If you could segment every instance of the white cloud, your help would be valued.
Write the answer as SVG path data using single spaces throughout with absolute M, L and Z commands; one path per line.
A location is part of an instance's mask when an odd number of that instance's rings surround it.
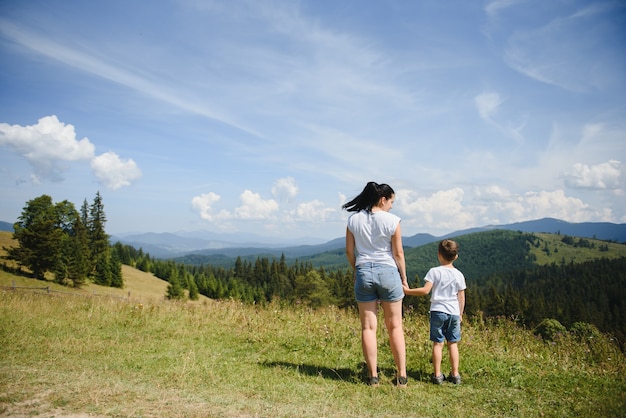
M 296 183 L 294 178 L 290 177 L 277 179 L 272 188 L 272 192 L 273 196 L 279 200 L 283 200 L 288 201 L 293 198 L 298 194 L 299 189 Z
M 571 171 L 565 174 L 565 182 L 568 187 L 577 188 L 602 189 L 619 189 L 624 185 L 620 183 L 622 178 L 621 165 L 621 161 L 611 160 L 607 162 L 595 165 L 588 165 L 581 163 L 574 164 Z
M 475 97 L 475 103 L 478 111 L 481 118 L 489 122 L 492 122 L 492 115 L 495 114 L 502 103 L 499 93 L 483 93 Z
M 214 216 L 212 213 L 214 203 L 218 202 L 222 197 L 212 192 L 193 197 L 192 202 L 192 207 L 199 213 L 201 218 L 205 220 L 212 221 L 214 220 Z
M 241 205 L 235 208 L 232 212 L 223 209 L 218 212 L 215 211 L 214 204 L 219 201 L 222 197 L 213 192 L 199 195 L 192 198 L 192 207 L 199 213 L 201 218 L 210 222 L 223 221 L 236 219 L 243 220 L 269 220 L 274 213 L 278 211 L 279 207 L 278 203 L 274 199 L 263 200 L 260 195 L 249 190 L 246 190 L 240 195 Z M 219 225 L 220 228 L 225 225 Z
M 445 229 L 463 227 L 473 225 L 474 219 L 472 214 L 464 209 L 463 204 L 464 190 L 457 187 L 448 190 L 438 191 L 429 196 L 423 197 L 418 197 L 416 193 L 407 189 L 397 191 L 398 201 L 397 208 L 401 214 L 406 215 L 405 224 L 421 226 L 429 226 L 436 225 L 437 228 Z
M 297 221 L 312 222 L 322 222 L 327 220 L 331 215 L 336 213 L 338 211 L 332 208 L 326 207 L 323 202 L 316 200 L 298 204 L 297 208 L 293 212 L 293 216 Z
M 550 217 L 570 221 L 577 222 L 589 219 L 589 206 L 579 199 L 566 196 L 563 190 L 556 190 L 551 192 L 547 191 L 533 192 L 526 192 L 518 201 L 521 210 L 523 214 L 521 218 L 526 220 Z
M 240 196 L 242 205 L 236 208 L 234 212 L 236 218 L 244 220 L 259 220 L 268 218 L 273 213 L 277 211 L 279 207 L 278 203 L 274 199 L 265 200 L 261 199 L 260 195 L 249 190 L 245 190 Z
M 36 125 L 23 126 L 0 123 L 0 146 L 6 146 L 26 159 L 35 170 L 30 177 L 33 184 L 40 184 L 43 180 L 56 181 L 63 181 L 62 173 L 70 167 L 63 162 L 89 161 L 94 174 L 100 183 L 113 190 L 130 185 L 132 181 L 141 177 L 141 172 L 134 161 L 129 159 L 123 162 L 116 153 L 108 152 L 94 157 L 95 146 L 85 137 L 77 141 L 74 125 L 61 123 L 56 115 L 51 115 L 39 119 Z
M 31 164 L 35 171 L 33 178 L 34 182 L 38 183 L 43 179 L 54 181 L 61 181 L 63 172 L 68 168 L 60 162 L 89 160 L 93 158 L 95 146 L 86 138 L 77 141 L 74 125 L 61 123 L 56 116 L 52 115 L 41 118 L 35 125 L 23 126 L 0 123 L 0 145 L 8 147 L 23 157 Z
M 523 0 L 493 0 L 485 5 L 485 11 L 490 18 L 496 18 L 501 11 L 506 9 L 519 3 L 523 2 Z
M 112 190 L 116 190 L 124 186 L 129 186 L 135 180 L 141 177 L 141 172 L 134 161 L 131 159 L 124 161 L 115 153 L 111 152 L 107 152 L 92 159 L 91 163 L 91 167 L 98 180 L 108 188 Z
M 474 101 L 481 119 L 493 126 L 506 136 L 513 139 L 519 143 L 523 142 L 524 138 L 522 134 L 522 130 L 526 124 L 525 117 L 521 117 L 521 122 L 502 121 L 498 121 L 495 117 L 504 101 L 498 93 L 491 92 L 489 93 L 482 93 L 475 97 Z
M 498 185 L 481 186 L 465 190 L 458 187 L 422 196 L 411 190 L 399 190 L 397 203 L 394 207 L 403 218 L 403 224 L 412 229 L 425 229 L 443 231 L 450 231 L 485 225 L 504 224 L 550 217 L 572 222 L 594 221 L 611 221 L 611 210 L 606 208 L 594 208 L 577 198 L 566 195 L 563 190 L 545 191 L 529 191 L 521 194 L 512 192 Z

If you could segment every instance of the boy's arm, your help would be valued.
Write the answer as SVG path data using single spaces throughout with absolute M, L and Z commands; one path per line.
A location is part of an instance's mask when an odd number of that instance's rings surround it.
M 461 290 L 457 293 L 457 297 L 459 305 L 460 315 L 461 321 L 462 323 L 462 319 L 464 311 L 465 303 L 465 291 L 463 290 Z
M 414 296 L 424 296 L 428 294 L 431 290 L 433 285 L 432 282 L 425 282 L 424 286 L 419 288 L 410 289 L 409 287 L 405 286 L 403 286 L 404 291 L 405 295 Z

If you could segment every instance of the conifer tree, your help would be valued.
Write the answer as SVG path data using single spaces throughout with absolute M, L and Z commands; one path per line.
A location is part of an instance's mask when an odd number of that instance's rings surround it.
M 111 252 L 109 264 L 110 273 L 111 277 L 111 281 L 110 286 L 119 288 L 123 288 L 124 283 L 123 281 L 122 268 L 122 264 L 116 252 Z
M 171 269 L 169 276 L 169 282 L 166 295 L 167 299 L 184 299 L 184 290 L 180 282 L 179 273 L 178 275 L 178 270 L 174 265 Z
M 104 286 L 111 286 L 112 278 L 108 254 L 101 254 L 96 261 L 95 269 L 94 274 L 94 283 Z
M 22 213 L 15 224 L 13 238 L 18 241 L 18 246 L 7 249 L 9 258 L 30 269 L 36 279 L 44 279 L 46 271 L 57 271 L 57 262 L 63 234 L 58 225 L 57 212 L 49 195 L 43 195 L 27 202 Z
M 65 275 L 62 279 L 67 279 L 67 283 L 75 287 L 79 287 L 83 285 L 89 272 L 89 264 L 88 262 L 89 252 L 87 232 L 81 219 L 80 214 L 76 210 L 73 204 L 65 200 L 55 205 L 58 216 L 58 224 L 63 232 L 59 257 L 57 261 L 59 265 L 56 270 L 59 272 L 64 271 Z
M 88 233 L 90 250 L 90 254 L 92 262 L 99 262 L 104 255 L 107 262 L 110 249 L 109 238 L 105 231 L 106 215 L 105 217 L 104 207 L 100 193 L 97 192 L 93 202 L 89 209 L 89 216 L 88 223 L 86 224 Z
M 198 287 L 195 280 L 193 275 L 189 274 L 187 274 L 187 278 L 189 294 L 189 299 L 194 300 L 198 300 L 199 298 L 199 294 Z

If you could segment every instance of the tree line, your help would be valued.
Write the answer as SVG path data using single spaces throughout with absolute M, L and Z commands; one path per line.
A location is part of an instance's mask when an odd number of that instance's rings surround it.
M 111 248 L 105 229 L 106 217 L 101 195 L 98 191 L 91 205 L 85 199 L 79 213 L 72 202 L 65 200 L 55 204 L 50 196 L 42 195 L 27 202 L 18 220 L 13 226 L 14 230 L 13 237 L 18 243 L 16 247 L 6 248 L 8 258 L 29 269 L 35 278 L 43 280 L 48 272 L 52 273 L 54 281 L 60 284 L 78 288 L 84 285 L 88 279 L 97 284 L 122 288 L 124 284 L 121 269 L 121 262 Z
M 496 231 L 466 237 L 458 237 L 463 243 L 459 266 L 467 277 L 466 314 L 470 317 L 508 317 L 529 328 L 534 328 L 547 318 L 555 319 L 568 327 L 581 322 L 594 324 L 600 331 L 612 333 L 621 343 L 626 340 L 626 259 L 599 259 L 581 263 L 555 263 L 545 266 L 537 266 L 527 248 L 541 244 L 535 235 L 509 231 Z M 213 299 L 235 299 L 247 303 L 263 303 L 279 300 L 291 304 L 305 304 L 312 307 L 335 305 L 343 308 L 355 306 L 353 291 L 353 274 L 350 268 L 329 270 L 322 266 L 314 267 L 311 261 L 287 263 L 284 255 L 278 258 L 259 257 L 254 261 L 237 258 L 234 267 L 215 267 L 209 264 L 194 265 L 154 259 L 140 251 L 118 243 L 113 246 L 128 255 L 120 257 L 125 262 L 169 282 L 168 298 L 196 297 L 201 294 Z M 427 315 L 430 307 L 429 297 L 405 297 L 405 308 Z M 436 250 L 436 243 L 419 249 L 407 249 L 412 258 L 422 258 L 417 253 L 425 254 Z M 433 264 L 424 254 L 424 274 Z M 410 286 L 421 286 L 417 274 Z M 482 262 L 480 254 L 488 254 Z

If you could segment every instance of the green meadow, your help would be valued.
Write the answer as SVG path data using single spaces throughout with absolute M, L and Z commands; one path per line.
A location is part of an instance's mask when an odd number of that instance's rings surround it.
M 620 417 L 626 409 L 626 359 L 610 336 L 595 334 L 583 339 L 565 332 L 547 343 L 509 318 L 464 320 L 463 339 L 460 343 L 462 386 L 429 384 L 431 369 L 427 317 L 408 310 L 405 315 L 409 385 L 405 389 L 393 386 L 394 366 L 381 314 L 379 325 L 379 364 L 381 385 L 375 389 L 366 385 L 357 311 L 327 307 L 315 310 L 303 306 L 282 304 L 251 305 L 229 300 L 167 301 L 164 297 L 167 283 L 147 273 L 123 265 L 124 290 L 90 284 L 78 290 L 0 270 L 0 399 L 0 417 L 312 417 L 401 416 L 424 417 L 453 416 L 480 417 Z M 0 235 L 1 246 L 12 245 L 8 235 Z M 444 373 L 449 366 L 444 358 Z
M 377 389 L 365 385 L 357 312 L 330 307 L 317 310 L 272 304 L 265 306 L 244 305 L 233 301 L 170 302 L 138 295 L 127 299 L 10 289 L 0 291 L 0 416 L 74 417 L 81 416 L 106 417 L 287 417 L 418 416 L 519 417 L 621 416 L 626 405 L 625 357 L 607 337 L 581 343 L 567 334 L 548 344 L 509 320 L 464 322 L 461 360 L 462 386 L 435 386 L 427 382 L 431 371 L 427 318 L 408 313 L 405 317 L 410 385 L 403 389 L 393 386 L 394 370 L 385 330 L 379 330 L 379 365 L 383 382 Z

